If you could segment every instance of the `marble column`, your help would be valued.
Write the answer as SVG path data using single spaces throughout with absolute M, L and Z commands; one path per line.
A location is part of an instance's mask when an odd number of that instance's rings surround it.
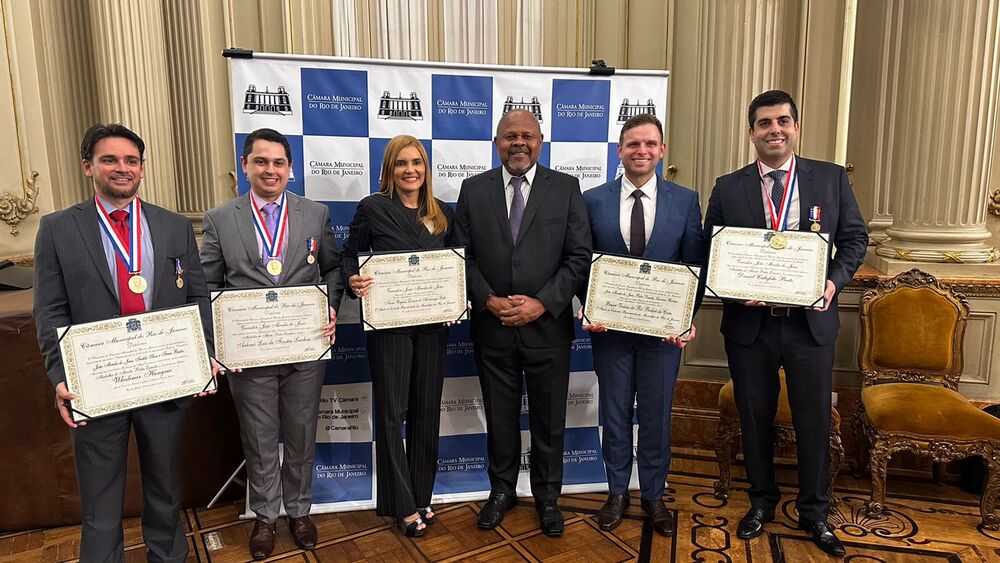
M 986 227 L 988 195 L 1000 86 L 1000 13 L 994 0 L 965 0 L 947 3 L 934 0 L 895 0 L 886 4 L 895 16 L 887 19 L 887 31 L 895 37 L 898 72 L 894 74 L 895 105 L 891 108 L 896 116 L 886 133 L 894 141 L 885 145 L 893 225 L 885 230 L 888 239 L 881 243 L 870 260 L 883 272 L 893 274 L 917 266 L 932 273 L 976 273 L 976 268 L 956 268 L 926 264 L 986 264 L 998 261 L 1000 253 L 987 242 L 991 236 Z M 996 269 L 983 266 L 983 273 Z
M 164 29 L 164 17 L 160 2 L 124 0 L 90 0 L 90 20 L 94 52 L 98 102 L 100 119 L 106 122 L 120 122 L 139 134 L 146 141 L 145 172 L 140 192 L 143 199 L 170 209 L 177 209 L 177 166 L 188 165 L 177 162 L 174 144 L 170 84 L 167 73 L 166 39 Z

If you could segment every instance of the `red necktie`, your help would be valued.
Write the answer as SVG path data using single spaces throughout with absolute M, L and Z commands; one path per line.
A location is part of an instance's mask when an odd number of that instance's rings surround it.
M 115 259 L 118 288 L 122 315 L 127 315 L 145 312 L 146 308 L 142 294 L 133 293 L 129 288 L 128 282 L 131 276 L 121 258 L 116 255 Z M 130 233 L 128 222 L 128 212 L 121 210 L 115 210 L 110 215 L 115 230 L 125 247 L 125 251 L 129 253 Z

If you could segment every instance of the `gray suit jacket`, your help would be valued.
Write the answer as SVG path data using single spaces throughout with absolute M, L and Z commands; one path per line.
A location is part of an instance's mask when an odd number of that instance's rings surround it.
M 69 325 L 103 320 L 119 316 L 120 304 L 108 266 L 98 226 L 98 213 L 94 200 L 89 199 L 65 210 L 53 213 L 42 218 L 35 243 L 34 294 L 34 315 L 38 340 L 49 378 L 54 386 L 66 380 L 55 329 Z M 142 210 L 146 217 L 153 243 L 155 280 L 150 280 L 152 293 L 151 309 L 155 310 L 195 303 L 199 305 L 209 350 L 213 349 L 208 295 L 191 224 L 185 217 L 143 201 Z M 182 289 L 176 286 L 175 259 L 179 259 L 184 270 Z
M 249 192 L 205 213 L 201 259 L 209 290 L 224 288 L 242 288 L 327 283 L 330 305 L 336 310 L 341 302 L 343 284 L 339 270 L 340 256 L 329 220 L 329 209 L 324 205 L 286 191 L 289 209 L 287 243 L 281 276 L 278 283 L 274 282 L 261 259 L 252 216 L 253 211 Z M 306 243 L 311 236 L 319 243 L 314 264 L 307 263 L 308 253 Z

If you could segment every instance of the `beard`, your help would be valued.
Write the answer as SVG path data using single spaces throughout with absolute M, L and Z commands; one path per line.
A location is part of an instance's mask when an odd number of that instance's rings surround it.
M 125 187 L 115 186 L 109 183 L 101 183 L 99 184 L 95 182 L 95 186 L 99 194 L 106 199 L 131 200 L 137 193 L 140 182 L 136 181 L 130 185 Z

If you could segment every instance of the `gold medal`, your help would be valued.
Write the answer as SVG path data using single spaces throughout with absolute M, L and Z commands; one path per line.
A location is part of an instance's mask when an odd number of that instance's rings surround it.
M 266 268 L 269 274 L 273 276 L 277 276 L 281 274 L 282 270 L 282 266 L 281 262 L 275 259 L 272 259 L 267 263 Z
M 819 223 L 817 222 L 813 222 L 810 227 L 811 232 L 817 232 L 817 233 L 821 231 L 821 227 Z
M 129 290 L 136 294 L 141 294 L 145 292 L 148 286 L 147 282 L 141 275 L 137 274 L 130 277 L 128 281 Z
M 310 265 L 315 263 L 316 259 L 314 255 L 310 254 L 307 257 L 307 263 L 310 264 Z
M 184 285 L 184 281 L 181 277 L 177 277 L 176 280 L 176 285 L 178 289 L 182 289 Z
M 770 238 L 770 246 L 775 249 L 780 250 L 786 247 L 788 242 L 786 236 L 776 233 Z

